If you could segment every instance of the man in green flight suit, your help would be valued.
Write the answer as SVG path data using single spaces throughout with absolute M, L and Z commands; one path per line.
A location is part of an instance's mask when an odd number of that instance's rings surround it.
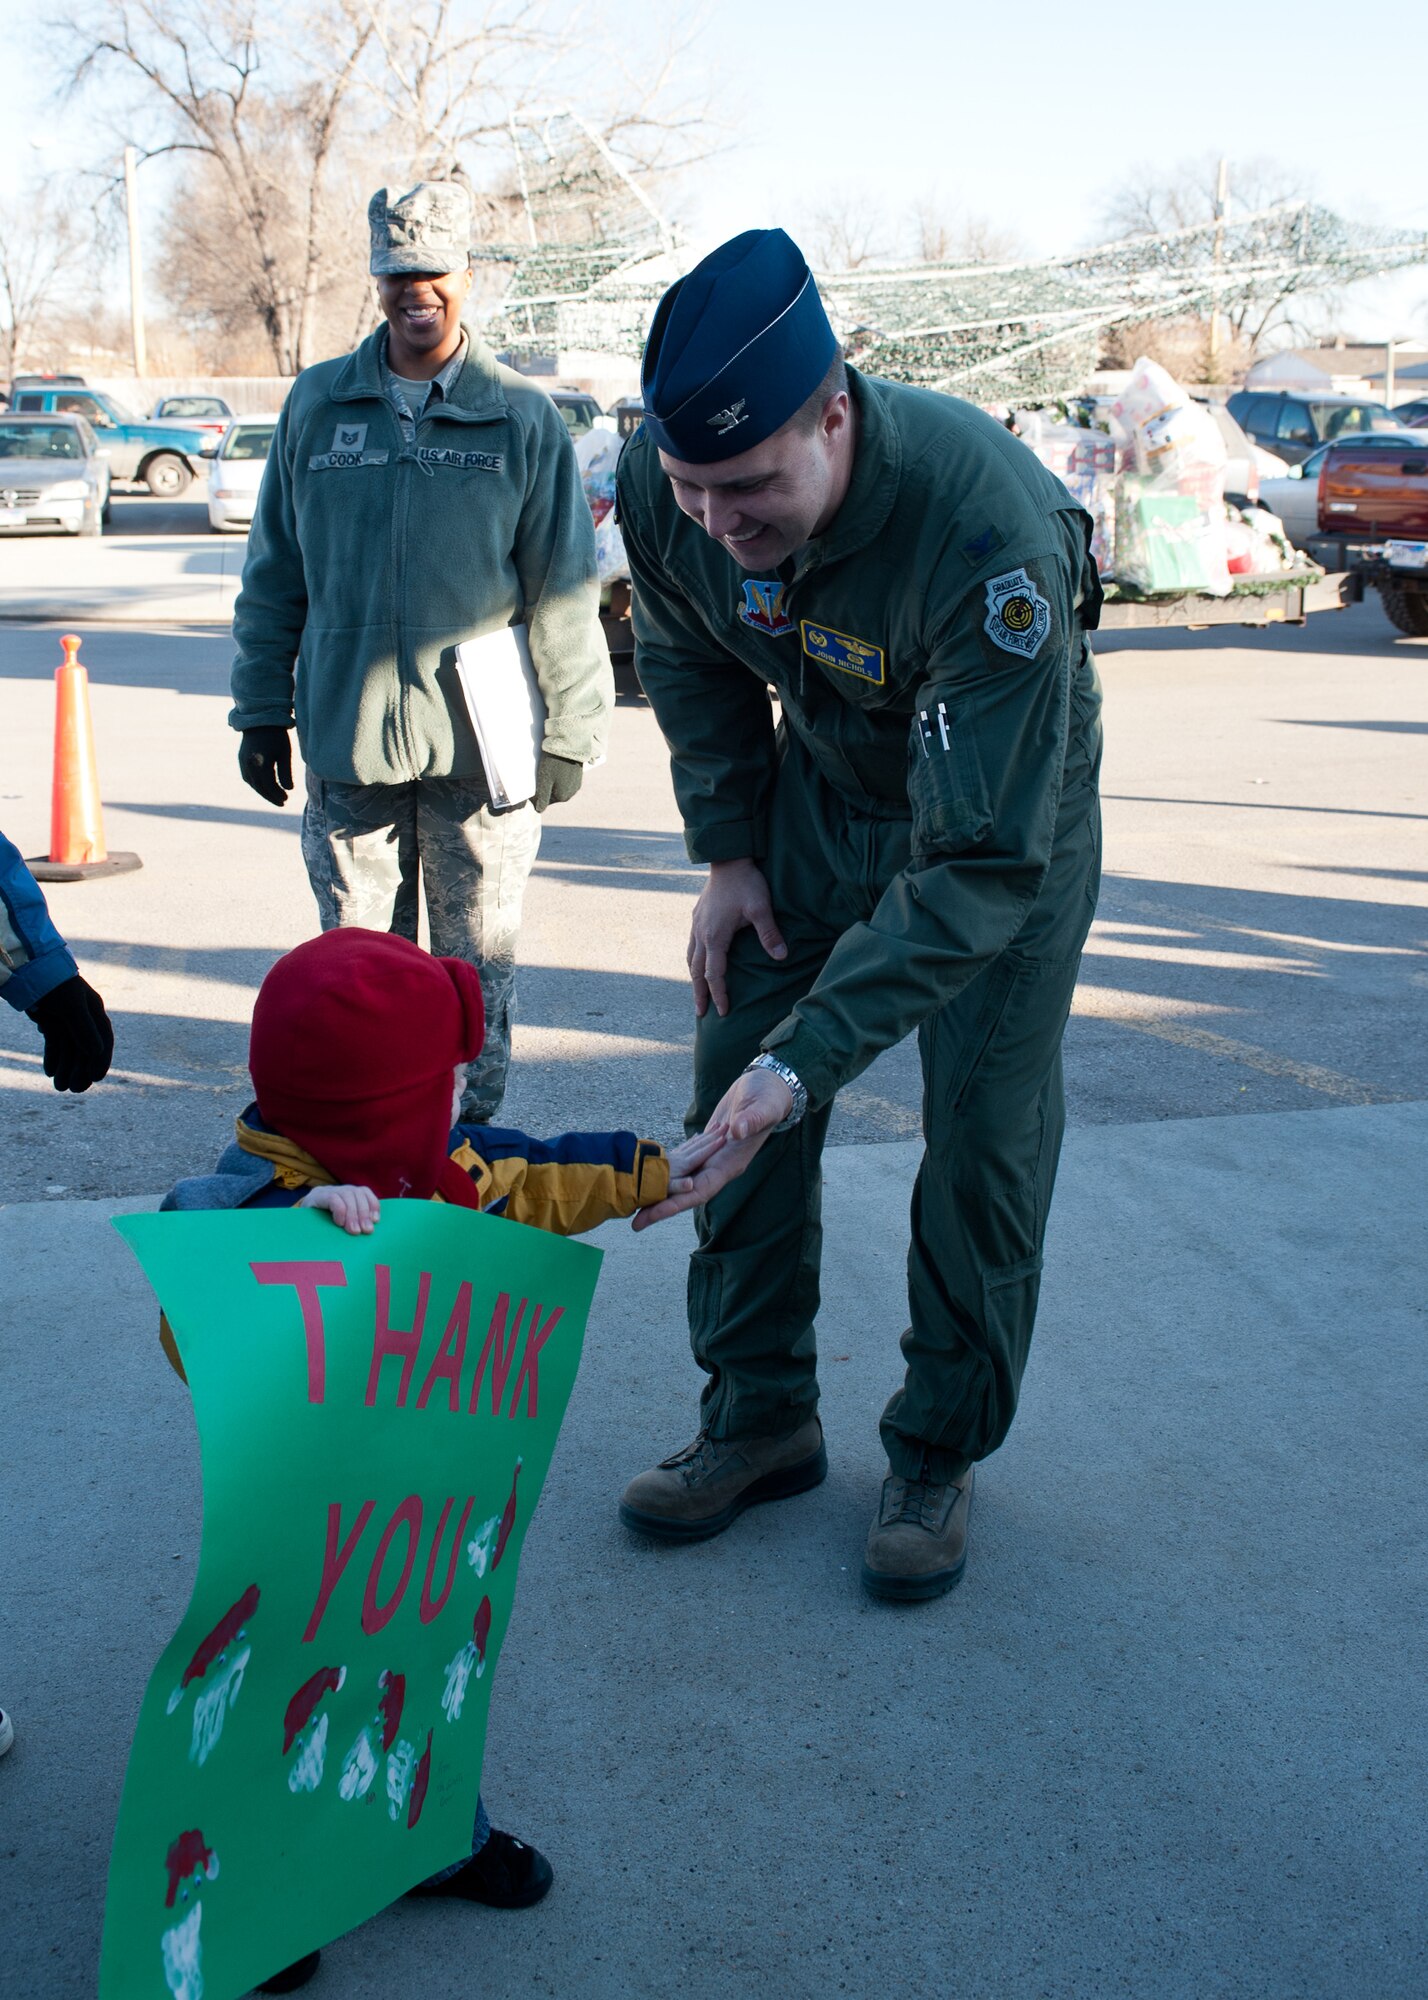
M 925 1153 L 912 1199 L 905 1379 L 881 1418 L 889 1469 L 862 1563 L 863 1584 L 876 1596 L 925 1599 L 949 1589 L 963 1574 L 974 1465 L 999 1446 L 1012 1420 L 1037 1308 L 1043 1240 L 1064 1122 L 1060 1045 L 1099 884 L 1099 687 L 1086 635 L 1101 604 L 1085 513 L 1009 432 L 969 404 L 846 369 L 804 258 L 782 230 L 736 236 L 666 293 L 643 360 L 645 423 L 620 460 L 617 499 L 631 567 L 637 671 L 667 740 L 690 855 L 710 868 L 693 916 L 689 955 L 697 1021 L 691 1131 L 718 1121 L 730 1136 L 687 1194 L 646 1212 L 643 1223 L 699 1205 L 688 1298 L 693 1354 L 707 1375 L 697 1439 L 628 1485 L 620 1513 L 635 1530 L 674 1541 L 720 1533 L 747 1505 L 807 1489 L 825 1476 L 813 1328 L 819 1302 L 820 1156 L 836 1091 L 916 1028 L 923 1066 Z

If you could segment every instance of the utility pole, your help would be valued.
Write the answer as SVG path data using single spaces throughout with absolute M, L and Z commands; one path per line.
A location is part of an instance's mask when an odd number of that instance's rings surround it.
M 137 187 L 137 153 L 133 144 L 124 147 L 124 173 L 128 246 L 133 360 L 136 376 L 141 378 L 146 375 L 146 351 L 143 304 L 141 255 Z
M 1386 342 L 1386 358 L 1384 402 L 1391 411 L 1396 387 L 1396 340 L 1391 336 Z
M 1221 337 L 1220 283 L 1224 249 L 1224 222 L 1227 204 L 1228 160 L 1222 157 L 1218 164 L 1214 210 L 1215 228 L 1213 243 L 1214 273 L 1207 373 L 1211 385 L 1219 382 Z

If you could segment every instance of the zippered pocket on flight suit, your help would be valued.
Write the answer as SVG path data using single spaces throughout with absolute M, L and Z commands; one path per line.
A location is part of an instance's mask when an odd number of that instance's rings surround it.
M 958 701 L 950 689 L 944 693 L 934 686 L 913 716 L 909 737 L 907 789 L 913 812 L 913 858 L 961 852 L 983 840 L 993 827 L 990 797 L 977 749 L 970 705 L 964 693 Z

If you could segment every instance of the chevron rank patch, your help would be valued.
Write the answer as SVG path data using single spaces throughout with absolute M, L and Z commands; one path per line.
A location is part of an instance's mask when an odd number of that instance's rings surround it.
M 1023 567 L 988 581 L 985 587 L 987 608 L 984 630 L 995 645 L 1006 651 L 1029 659 L 1035 656 L 1046 637 L 1051 625 L 1051 608 Z

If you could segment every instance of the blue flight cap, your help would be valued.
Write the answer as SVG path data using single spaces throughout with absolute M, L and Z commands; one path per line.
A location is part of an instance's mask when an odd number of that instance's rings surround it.
M 655 313 L 641 368 L 645 427 L 658 447 L 685 463 L 713 464 L 749 450 L 777 431 L 816 390 L 835 358 L 836 340 L 803 253 L 782 229 L 747 230 L 717 248 L 666 292 Z

